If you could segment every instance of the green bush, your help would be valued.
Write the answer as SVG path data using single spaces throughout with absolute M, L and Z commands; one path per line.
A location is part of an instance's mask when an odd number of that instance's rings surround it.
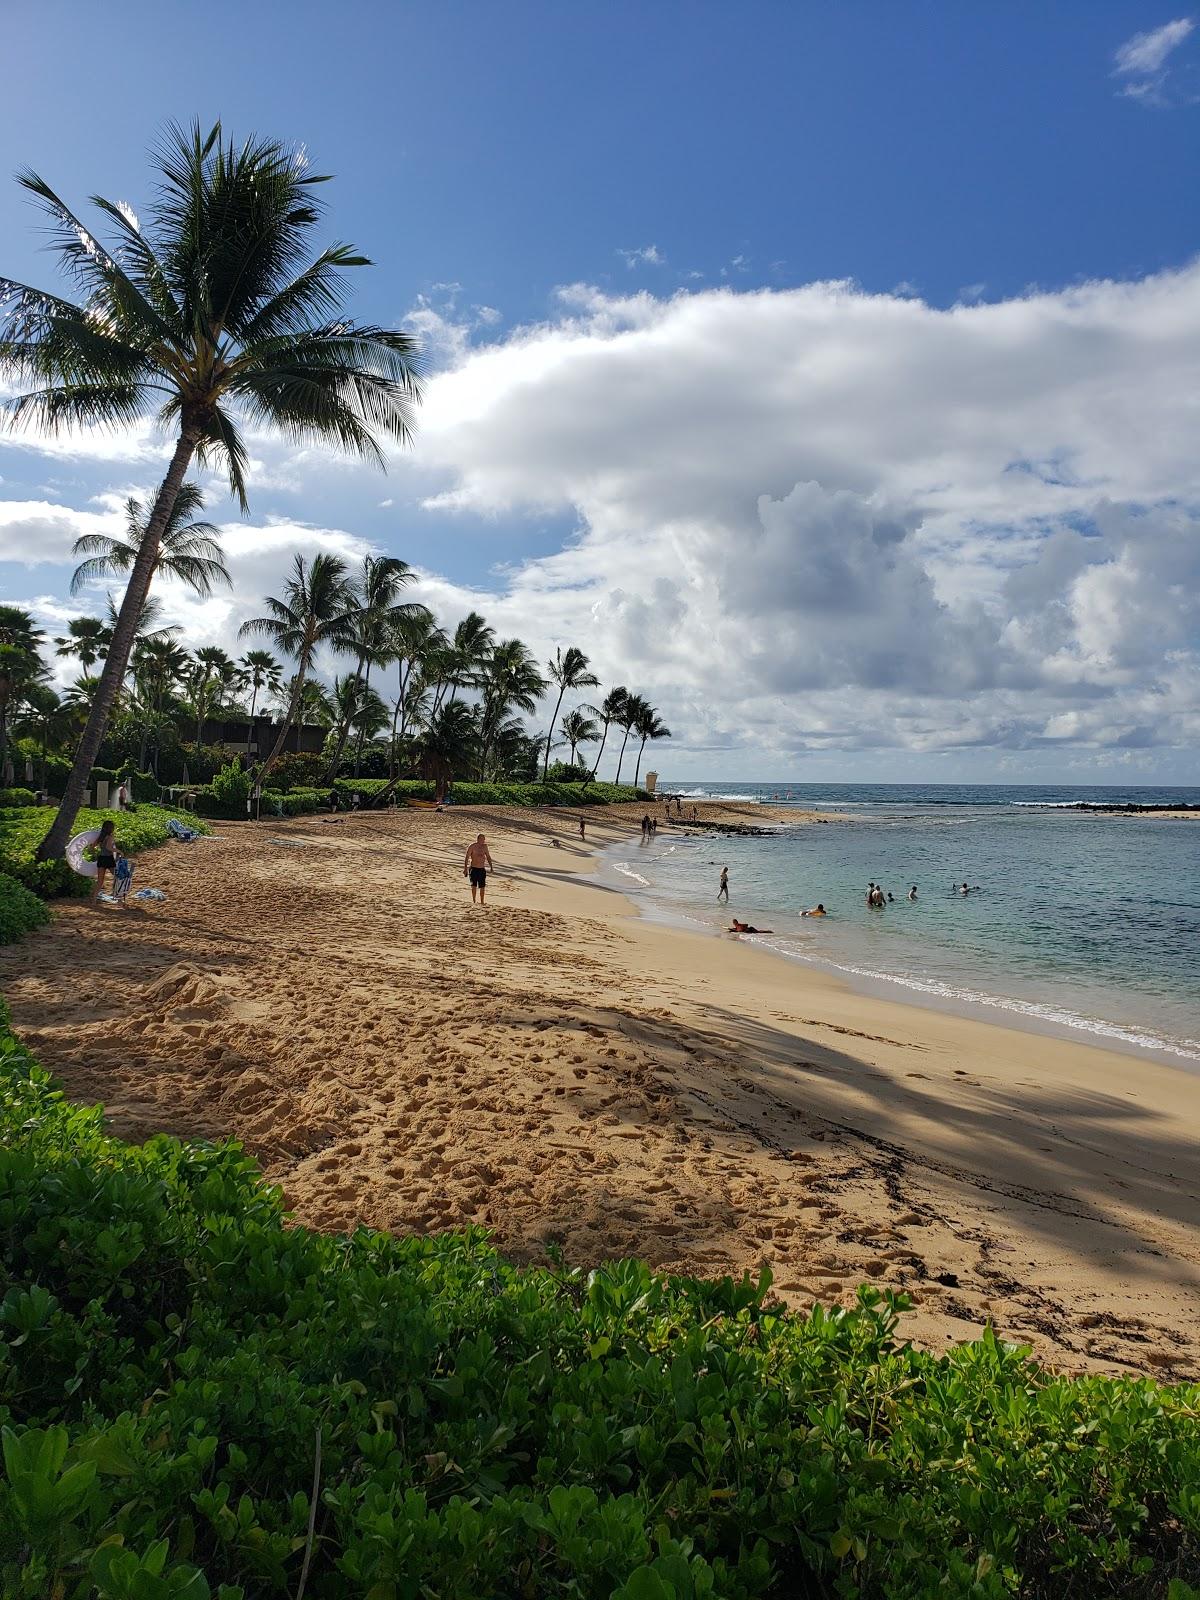
M 33 855 L 56 814 L 53 807 L 32 807 L 0 813 L 0 869 L 43 898 L 78 895 L 89 892 L 89 881 L 74 872 L 63 858 L 37 863 Z M 168 819 L 177 815 L 204 832 L 208 829 L 189 815 L 158 806 L 141 805 L 136 813 L 81 808 L 73 828 L 76 833 L 99 827 L 102 821 L 111 817 L 116 821 L 116 840 L 123 852 L 131 854 L 163 844 L 169 838 Z
M 106 1135 L 100 1110 L 71 1107 L 14 1036 L 0 1032 L 0 1365 L 0 1592 L 7 1600 L 295 1597 L 307 1563 L 306 1600 L 500 1600 L 731 1600 L 836 1595 L 871 1600 L 1067 1600 L 1101 1595 L 1184 1600 L 1200 1576 L 1200 1386 L 1049 1375 L 991 1335 L 934 1357 L 896 1341 L 896 1302 L 866 1286 L 856 1308 L 790 1316 L 766 1303 L 767 1283 L 658 1278 L 634 1261 L 585 1272 L 511 1268 L 478 1232 L 400 1240 L 366 1230 L 331 1238 L 292 1225 L 239 1149 L 154 1138 L 138 1148 Z
M 130 764 L 120 768 L 117 775 L 118 781 L 125 780 L 129 785 L 133 800 L 139 804 L 156 802 L 160 799 L 161 789 L 158 781 L 152 772 L 139 772 Z
M 582 806 L 629 802 L 648 797 L 645 792 L 632 787 L 601 783 L 477 783 L 455 782 L 450 791 L 450 804 L 467 805 L 504 805 L 528 807 L 543 805 L 566 806 Z M 358 779 L 337 779 L 334 786 L 347 801 L 355 791 L 362 796 L 364 805 L 387 788 L 387 780 Z M 418 780 L 402 780 L 394 786 L 398 800 L 434 798 L 434 784 Z
M 0 944 L 8 944 L 18 940 L 33 929 L 47 922 L 48 914 L 42 900 L 14 878 L 0 872 Z
M 319 752 L 293 752 L 282 755 L 268 775 L 270 788 L 286 791 L 295 787 L 308 788 L 318 788 L 328 765 L 326 758 Z
M 17 808 L 31 806 L 35 803 L 35 796 L 34 791 L 21 787 L 0 788 L 0 809 Z
M 236 759 L 220 770 L 214 778 L 210 787 L 210 792 L 217 803 L 243 816 L 247 815 L 247 805 L 252 787 L 251 776 L 242 769 L 240 760 Z

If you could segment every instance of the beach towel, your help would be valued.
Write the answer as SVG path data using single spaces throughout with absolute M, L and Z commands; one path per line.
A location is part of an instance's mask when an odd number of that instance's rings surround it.
M 134 875 L 134 863 L 128 856 L 120 856 L 117 860 L 114 873 L 113 894 L 117 902 L 124 903 L 128 898 Z
M 134 892 L 133 899 L 140 901 L 163 902 L 168 898 L 163 891 L 157 888 L 144 888 Z

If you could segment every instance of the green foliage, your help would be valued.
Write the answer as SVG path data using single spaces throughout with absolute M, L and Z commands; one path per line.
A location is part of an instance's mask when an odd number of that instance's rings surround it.
M 483 1596 L 597 1600 L 685 1600 L 837 1595 L 868 1600 L 1073 1600 L 1104 1595 L 1187 1600 L 1200 1577 L 1200 1388 L 1129 1379 L 1052 1377 L 991 1335 L 935 1357 L 896 1342 L 898 1301 L 864 1286 L 855 1309 L 787 1316 L 766 1302 L 768 1283 L 659 1278 L 634 1261 L 592 1272 L 511 1268 L 477 1230 L 431 1239 L 319 1235 L 288 1225 L 280 1203 L 236 1146 L 183 1145 L 163 1136 L 133 1147 L 105 1134 L 100 1110 L 71 1107 L 14 1036 L 0 1031 L 0 1426 L 0 1593 L 15 1600 L 295 1597 L 307 1548 L 315 1461 L 321 1461 L 307 1600 L 475 1600 Z
M 319 752 L 293 752 L 282 755 L 272 768 L 269 777 L 271 788 L 285 790 L 295 788 L 318 788 L 328 764 L 326 758 Z
M 55 815 L 53 807 L 32 807 L 0 812 L 0 869 L 43 898 L 80 895 L 89 891 L 89 882 L 73 871 L 64 859 L 35 863 L 34 854 Z M 208 829 L 188 814 L 159 806 L 141 805 L 136 813 L 81 808 L 75 823 L 76 833 L 99 827 L 107 817 L 116 821 L 116 841 L 124 853 L 131 855 L 162 844 L 169 838 L 167 821 L 177 815 L 203 832 Z
M 34 791 L 21 787 L 0 788 L 0 809 L 15 808 L 31 806 L 35 803 L 35 796 Z
M 211 785 L 211 793 L 218 804 L 244 817 L 247 813 L 246 808 L 252 787 L 251 776 L 242 769 L 240 760 L 236 759 L 221 769 L 215 776 Z
M 14 878 L 0 872 L 0 944 L 13 943 L 48 920 L 48 914 L 42 900 Z
M 135 802 L 139 804 L 156 802 L 160 797 L 161 791 L 159 783 L 152 772 L 137 772 L 132 765 L 121 768 L 118 774 L 118 780 L 123 779 L 128 782 Z
M 450 791 L 449 802 L 457 805 L 562 806 L 581 806 L 631 802 L 648 796 L 631 786 L 589 782 L 566 783 L 489 783 L 455 782 Z M 346 801 L 355 791 L 362 796 L 364 805 L 388 786 L 386 780 L 358 779 L 337 779 L 334 786 Z M 398 801 L 402 803 L 408 799 L 434 799 L 434 783 L 418 780 L 401 780 L 394 786 Z

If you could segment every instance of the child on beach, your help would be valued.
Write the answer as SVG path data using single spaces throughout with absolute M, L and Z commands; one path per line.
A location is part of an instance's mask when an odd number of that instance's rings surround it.
M 728 876 L 728 867 L 722 867 L 720 875 L 720 880 L 717 900 L 723 899 L 727 904 L 729 899 Z
M 98 838 L 95 844 L 97 874 L 90 901 L 95 905 L 104 889 L 108 872 L 116 873 L 117 860 L 121 853 L 115 842 L 115 823 L 109 818 L 102 824 Z

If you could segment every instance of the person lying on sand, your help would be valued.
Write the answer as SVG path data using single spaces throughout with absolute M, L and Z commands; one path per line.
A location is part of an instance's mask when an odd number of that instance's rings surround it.
M 823 917 L 827 915 L 823 903 L 818 903 L 814 908 L 808 909 L 801 912 L 801 917 Z
M 747 923 L 740 922 L 735 917 L 727 931 L 738 933 L 749 933 L 753 934 L 766 933 L 771 933 L 775 930 L 765 929 L 760 929 Z
M 484 834 L 480 833 L 475 841 L 467 847 L 464 862 L 464 876 L 469 876 L 473 905 L 477 901 L 482 906 L 485 902 L 487 871 L 493 868 L 493 863 L 489 853 Z

